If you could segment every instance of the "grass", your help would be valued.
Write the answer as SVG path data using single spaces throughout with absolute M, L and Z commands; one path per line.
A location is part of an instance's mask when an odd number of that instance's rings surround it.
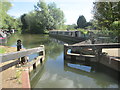
M 77 30 L 82 32 L 84 34 L 88 34 L 88 30 L 82 29 L 78 28 L 80 29 L 77 29 Z
M 4 52 L 6 51 L 5 48 L 0 47 L 0 54 L 6 53 Z
M 21 84 L 22 82 L 20 78 L 21 78 L 22 71 L 20 70 L 16 70 L 16 78 L 18 83 Z
M 0 46 L 0 54 L 8 53 L 17 51 L 18 50 L 14 47 L 4 46 Z

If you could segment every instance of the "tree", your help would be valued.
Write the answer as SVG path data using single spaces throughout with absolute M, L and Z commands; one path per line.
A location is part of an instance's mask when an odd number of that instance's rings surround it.
M 15 19 L 15 18 L 7 14 L 8 10 L 11 10 L 9 9 L 13 6 L 12 5 L 8 0 L 3 0 L 5 1 L 0 0 L 0 28 L 5 29 L 11 30 L 13 28 L 19 30 L 20 30 L 20 24 L 21 24 L 19 20 L 20 19 Z
M 23 32 L 26 33 L 44 33 L 45 30 L 59 29 L 65 27 L 64 24 L 64 16 L 63 11 L 62 11 L 58 8 L 57 8 L 55 3 L 48 4 L 48 6 L 44 1 L 40 1 L 36 4 L 38 5 L 33 6 L 35 7 L 35 10 L 32 11 L 27 14 L 22 15 L 21 17 L 21 21 L 23 25 Z
M 7 15 L 8 17 L 7 12 L 11 7 L 12 6 L 10 2 L 8 2 L 8 0 L 3 1 L 1 0 L 0 1 L 0 28 L 8 28 L 8 25 L 6 25 Z
M 76 24 L 71 24 L 73 25 L 67 25 L 67 30 L 73 30 L 77 28 Z
M 40 1 L 40 3 L 39 1 L 36 7 L 35 5 L 36 11 L 37 11 L 39 15 L 40 13 L 42 17 L 44 17 L 42 21 L 44 21 L 43 24 L 47 30 L 55 29 L 59 29 L 63 26 L 61 25 L 64 25 L 64 15 L 63 11 L 62 11 L 58 8 L 57 7 L 55 3 L 51 3 L 47 5 L 44 1 Z
M 27 32 L 28 32 L 27 29 L 28 27 L 26 19 L 25 19 L 27 14 L 23 14 L 21 17 L 22 29 L 22 33 Z
M 108 29 L 112 28 L 110 27 L 111 25 L 112 24 L 116 21 L 120 21 L 120 9 L 119 11 L 120 6 L 120 2 L 100 2 L 102 0 L 98 0 L 100 1 L 98 2 L 94 2 L 93 12 L 94 16 L 94 20 L 95 18 L 98 22 L 98 25 L 100 28 L 104 27 Z
M 79 17 L 77 21 L 77 24 L 78 28 L 85 28 L 86 24 L 86 20 L 84 16 L 82 15 L 80 16 Z
M 51 29 L 59 29 L 63 27 L 65 21 L 64 18 L 64 14 L 62 10 L 61 11 L 59 7 L 58 9 L 55 3 L 51 3 L 49 4 L 48 5 L 49 13 L 50 15 L 53 19 L 53 27 L 52 25 Z

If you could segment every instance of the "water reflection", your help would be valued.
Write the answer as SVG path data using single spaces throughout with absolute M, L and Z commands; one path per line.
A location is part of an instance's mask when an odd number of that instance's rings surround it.
M 104 71 L 104 69 L 103 69 L 105 66 L 104 67 L 96 63 L 93 63 L 88 65 L 88 62 L 87 64 L 85 63 L 81 63 L 77 61 L 74 62 L 70 60 L 65 60 L 64 63 L 64 70 L 67 72 L 71 72 L 84 76 L 94 79 L 92 80 L 95 81 L 97 86 L 98 86 L 102 88 L 118 88 L 118 85 L 114 83 L 118 83 L 119 82 L 113 79 L 115 78 L 112 78 L 108 75 L 109 76 L 105 75 L 109 73 L 103 73 Z M 118 75 L 117 71 L 116 73 L 113 74 L 116 75 L 114 74 Z M 110 72 L 109 68 L 108 70 L 107 68 L 108 72 Z M 114 72 L 113 70 L 112 72 Z M 89 83 L 89 80 L 88 81 Z
M 30 83 L 32 88 L 33 87 L 39 82 L 39 81 L 41 77 L 45 71 L 44 64 L 40 65 L 38 65 L 36 69 L 37 70 L 35 70 L 30 73 L 30 77 L 31 83 Z

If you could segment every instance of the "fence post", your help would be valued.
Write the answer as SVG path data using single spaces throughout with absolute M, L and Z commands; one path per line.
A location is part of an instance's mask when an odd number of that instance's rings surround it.
M 44 45 L 40 45 L 40 47 L 43 47 L 43 51 L 39 52 L 39 56 L 43 55 L 42 56 L 44 57 L 40 59 L 40 63 L 42 64 L 45 57 L 45 54 Z
M 96 51 L 96 54 L 95 54 L 97 62 L 99 62 L 101 58 L 102 52 L 102 48 L 98 47 Z
M 42 64 L 42 62 L 43 58 L 40 59 L 40 64 Z
M 36 63 L 33 64 L 33 69 L 36 69 Z
M 39 53 L 39 55 L 43 55 L 43 60 L 45 57 L 45 46 L 44 45 L 40 45 L 40 47 L 43 47 L 43 51 Z

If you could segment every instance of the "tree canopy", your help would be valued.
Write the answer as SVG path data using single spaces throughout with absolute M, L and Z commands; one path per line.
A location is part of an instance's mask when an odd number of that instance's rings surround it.
M 79 17 L 77 21 L 77 24 L 78 28 L 85 28 L 86 24 L 86 20 L 84 16 L 82 15 L 80 16 Z
M 55 3 L 46 4 L 44 1 L 40 1 L 36 3 L 38 4 L 34 6 L 35 8 L 36 9 L 32 11 L 27 14 L 25 14 L 21 16 L 22 28 L 23 31 L 21 32 L 26 33 L 44 33 L 46 29 L 47 30 L 58 29 L 62 29 L 62 28 L 64 25 L 64 14 L 62 10 L 61 11 L 59 7 L 58 9 Z
M 111 24 L 112 26 L 114 22 L 115 24 L 116 20 L 117 22 L 120 21 L 120 9 L 119 11 L 120 6 L 120 2 L 100 2 L 102 0 L 98 0 L 100 1 L 98 2 L 94 2 L 93 12 L 94 16 L 94 19 L 96 19 L 98 23 L 99 28 L 106 27 L 104 28 L 111 29 Z
M 7 14 L 8 11 L 8 9 L 9 11 L 12 6 L 12 4 L 7 0 L 4 1 L 0 0 L 0 28 L 7 29 L 15 28 L 16 30 L 19 26 L 19 22 L 20 24 L 19 20 L 18 20 Z

